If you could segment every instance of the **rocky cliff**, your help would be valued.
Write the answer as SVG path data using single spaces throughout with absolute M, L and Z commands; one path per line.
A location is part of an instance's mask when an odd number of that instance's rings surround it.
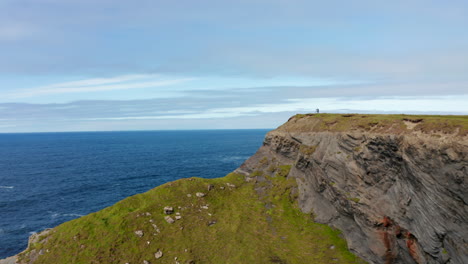
M 468 263 L 468 116 L 346 115 L 295 115 L 287 123 L 267 134 L 262 147 L 235 172 L 223 178 L 210 180 L 197 178 L 184 179 L 158 187 L 146 193 L 131 197 L 101 211 L 66 223 L 33 237 L 27 250 L 5 263 L 257 263 L 363 263 L 362 259 L 370 263 Z M 341 234 L 327 226 L 341 230 Z
M 467 117 L 442 117 L 335 115 L 296 115 L 278 129 L 268 133 L 260 150 L 237 170 L 248 176 L 255 175 L 268 170 L 269 163 L 259 168 L 258 164 L 263 160 L 274 160 L 284 164 L 294 164 L 288 177 L 294 177 L 298 183 L 300 209 L 304 212 L 313 214 L 317 222 L 328 224 L 341 230 L 346 238 L 349 248 L 364 259 L 372 263 L 468 263 L 468 155 Z

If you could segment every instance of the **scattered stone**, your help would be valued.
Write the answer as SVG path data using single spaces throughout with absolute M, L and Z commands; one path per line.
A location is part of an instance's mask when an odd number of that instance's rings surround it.
M 175 218 L 176 220 L 180 220 L 182 217 L 180 215 L 176 215 Z
M 246 177 L 245 180 L 247 182 L 251 182 L 255 179 L 252 177 Z
M 195 264 L 195 261 L 194 260 L 190 260 L 185 263 L 189 264 Z
M 135 234 L 139 237 L 142 237 L 144 234 L 142 230 L 138 230 L 136 232 L 135 230 Z
M 150 219 L 149 222 L 152 223 L 155 221 L 152 219 Z
M 192 195 L 191 194 L 187 194 L 187 197 L 192 197 Z
M 152 224 L 152 225 L 156 232 L 160 233 L 160 231 L 156 224 Z
M 207 187 L 207 190 L 210 191 L 213 189 L 214 189 L 214 185 L 213 184 L 209 184 Z
M 204 197 L 205 195 L 205 193 L 199 192 L 197 192 L 196 195 L 198 197 Z
M 223 190 L 226 188 L 224 186 L 220 186 L 220 189 Z
M 174 211 L 173 207 L 167 206 L 165 207 L 164 208 L 164 213 L 168 215 L 174 213 Z
M 143 264 L 150 264 L 150 262 L 146 260 L 143 260 Z
M 147 245 L 151 244 L 150 243 L 150 241 L 146 241 Z
M 174 223 L 176 221 L 174 219 L 169 216 L 165 216 L 164 219 L 170 224 Z
M 217 223 L 217 221 L 216 220 L 213 220 L 209 221 L 207 225 L 210 226 L 211 226 Z
M 147 216 L 151 216 L 151 213 L 147 212 L 144 214 Z
M 206 205 L 201 206 L 202 209 L 208 209 L 210 208 Z
M 154 255 L 156 259 L 158 259 L 162 257 L 163 256 L 163 252 L 160 250 L 159 250 L 154 254 L 156 255 Z
M 175 259 L 177 262 L 178 258 L 179 257 L 174 257 L 174 261 Z
M 331 245 L 329 248 L 332 250 L 335 249 L 335 245 Z
M 232 188 L 236 188 L 236 185 L 230 183 L 226 183 L 227 186 Z
M 180 215 L 180 212 L 177 212 L 176 215 Z
M 183 230 L 184 229 L 183 225 L 181 228 L 180 226 L 180 230 Z

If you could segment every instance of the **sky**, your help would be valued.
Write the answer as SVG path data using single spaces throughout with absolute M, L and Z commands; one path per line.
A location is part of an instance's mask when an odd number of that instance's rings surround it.
M 196 0 L 165 1 L 161 0 L 0 0 L 0 132 L 27 132 L 135 130 L 276 128 L 294 114 L 312 112 L 319 108 L 321 112 L 344 113 L 468 114 L 468 0 L 397 0 L 391 1 L 369 0 L 344 1 L 284 0 Z

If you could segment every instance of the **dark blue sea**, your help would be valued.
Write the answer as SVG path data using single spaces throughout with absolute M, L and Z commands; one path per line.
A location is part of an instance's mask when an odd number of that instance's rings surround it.
M 26 248 L 28 237 L 33 233 L 102 209 L 132 195 L 143 192 L 170 181 L 193 176 L 208 178 L 222 177 L 239 166 L 260 147 L 267 130 L 201 130 L 199 131 L 162 131 L 51 133 L 0 134 L 0 259 L 16 254 Z

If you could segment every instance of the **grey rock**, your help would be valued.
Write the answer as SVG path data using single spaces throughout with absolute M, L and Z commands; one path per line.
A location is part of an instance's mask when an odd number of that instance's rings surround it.
M 14 264 L 18 263 L 16 261 L 16 256 L 11 256 L 13 257 L 9 257 L 5 259 L 1 259 L 0 262 L 0 264 Z
M 141 230 L 137 230 L 134 232 L 138 237 L 142 237 L 144 234 L 145 233 Z
M 175 221 L 172 217 L 168 216 L 165 216 L 164 218 L 166 221 L 167 222 L 170 224 L 174 223 Z
M 263 146 L 236 171 L 247 177 L 259 168 L 260 161 L 266 157 L 269 160 L 276 159 L 279 165 L 293 165 L 287 177 L 293 177 L 297 179 L 298 202 L 303 212 L 315 214 L 315 221 L 329 225 L 341 230 L 351 250 L 370 263 L 446 263 L 459 264 L 468 263 L 468 136 L 434 136 L 422 133 L 412 132 L 404 134 L 376 133 L 360 131 L 348 132 L 316 132 L 305 129 L 297 129 L 284 125 L 278 129 L 267 134 Z M 313 153 L 301 154 L 301 149 L 311 148 L 315 148 Z M 306 124 L 302 127 L 312 127 L 314 124 Z
M 205 193 L 199 192 L 197 192 L 196 195 L 197 197 L 201 197 L 200 198 L 205 196 Z

